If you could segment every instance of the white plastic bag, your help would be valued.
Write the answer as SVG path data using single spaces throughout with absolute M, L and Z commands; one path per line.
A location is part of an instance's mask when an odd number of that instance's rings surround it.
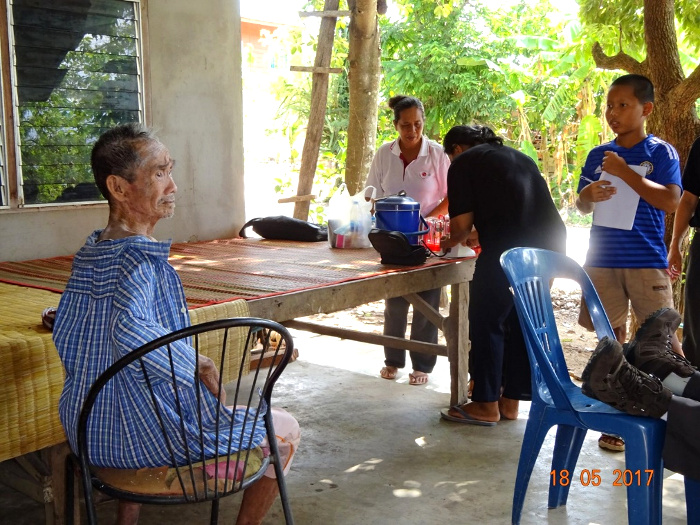
M 376 190 L 373 186 L 369 186 L 351 197 L 344 182 L 330 200 L 327 214 L 328 220 L 328 238 L 330 246 L 334 248 L 368 248 L 372 245 L 367 237 L 372 226 L 372 217 L 371 213 L 372 201 L 366 201 L 367 191 L 371 189 L 371 199 L 376 198 Z

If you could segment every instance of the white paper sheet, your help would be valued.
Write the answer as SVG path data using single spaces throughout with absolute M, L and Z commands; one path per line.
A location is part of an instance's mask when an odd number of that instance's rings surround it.
M 633 225 L 640 197 L 628 184 L 618 177 L 603 171 L 599 180 L 608 180 L 617 189 L 617 193 L 609 200 L 596 203 L 593 215 L 593 224 L 596 225 L 625 230 L 631 230 Z M 629 165 L 629 167 L 643 177 L 647 175 L 647 166 Z

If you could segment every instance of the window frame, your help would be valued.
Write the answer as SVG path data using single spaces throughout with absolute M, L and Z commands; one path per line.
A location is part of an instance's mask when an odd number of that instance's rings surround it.
M 13 21 L 12 8 L 13 0 L 0 0 L 0 117 L 2 121 L 0 125 L 0 133 L 3 144 L 0 144 L 0 164 L 4 165 L 7 202 L 0 206 L 0 214 L 25 210 L 32 211 L 85 207 L 107 207 L 107 202 L 103 200 L 26 204 L 24 200 L 22 178 L 19 127 L 19 101 L 17 91 L 17 72 L 15 66 Z M 147 105 L 149 84 L 146 65 L 148 61 L 147 0 L 118 0 L 133 4 L 136 21 L 137 45 L 136 45 L 139 121 L 148 124 L 150 120 L 150 104 Z

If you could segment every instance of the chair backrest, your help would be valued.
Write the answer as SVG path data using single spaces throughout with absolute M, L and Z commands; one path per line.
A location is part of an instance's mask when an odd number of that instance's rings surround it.
M 532 374 L 533 396 L 539 396 L 541 400 L 560 409 L 574 410 L 564 387 L 573 385 L 569 375 L 555 321 L 550 289 L 553 279 L 560 278 L 572 279 L 578 283 L 592 319 L 599 340 L 606 336 L 614 339 L 614 333 L 597 294 L 587 274 L 579 264 L 564 255 L 551 251 L 532 248 L 513 248 L 501 254 L 501 264 L 513 290 L 516 308 L 528 351 Z
M 293 350 L 293 340 L 286 328 L 276 322 L 254 318 L 230 318 L 194 325 L 168 334 L 144 345 L 118 360 L 100 375 L 89 391 L 82 408 L 78 424 L 77 452 L 84 476 L 89 474 L 99 447 L 99 437 L 90 434 L 99 430 L 102 404 L 107 397 L 106 389 L 120 389 L 120 395 L 136 395 L 138 389 L 144 401 L 139 410 L 139 417 L 145 414 L 153 424 L 143 430 L 143 436 L 135 446 L 145 444 L 166 458 L 156 466 L 166 469 L 172 498 L 187 501 L 211 500 L 243 489 L 260 478 L 271 459 L 256 446 L 272 427 L 269 410 L 274 384 L 290 360 Z M 221 374 L 217 382 L 200 375 L 197 356 L 201 353 L 211 358 Z M 240 355 L 235 364 L 229 357 L 233 352 Z M 228 385 L 222 384 L 224 376 L 233 379 Z M 220 341 L 220 347 L 212 348 L 212 341 Z M 261 354 L 259 359 L 250 359 L 253 354 Z M 210 393 L 218 387 L 218 397 Z

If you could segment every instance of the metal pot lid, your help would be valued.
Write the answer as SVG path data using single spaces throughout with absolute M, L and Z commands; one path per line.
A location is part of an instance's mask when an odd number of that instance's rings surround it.
M 375 210 L 381 211 L 396 210 L 420 210 L 420 203 L 419 203 L 410 197 L 406 196 L 405 192 L 402 191 L 398 194 L 389 196 L 379 199 L 375 202 Z

